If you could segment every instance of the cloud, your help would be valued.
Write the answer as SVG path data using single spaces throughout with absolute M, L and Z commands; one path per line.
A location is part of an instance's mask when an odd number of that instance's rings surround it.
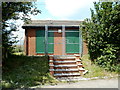
M 25 23 L 21 20 L 17 20 L 16 19 L 15 24 L 19 26 L 18 27 L 17 30 L 19 30 L 15 32 L 11 32 L 13 33 L 13 37 L 19 36 L 18 37 L 16 40 L 20 40 L 19 41 L 17 44 L 21 45 L 19 44 L 23 45 L 23 43 L 25 35 L 24 33 L 25 31 L 22 27 L 22 25 Z
M 55 16 L 59 17 L 64 18 L 72 16 L 78 12 L 79 11 L 80 13 L 80 9 L 87 7 L 89 7 L 94 3 L 92 2 L 96 0 L 45 0 L 46 9 L 54 16 Z

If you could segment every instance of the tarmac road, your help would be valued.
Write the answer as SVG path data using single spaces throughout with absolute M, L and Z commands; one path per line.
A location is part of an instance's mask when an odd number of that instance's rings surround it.
M 80 81 L 73 83 L 74 82 L 68 83 L 60 83 L 56 85 L 52 86 L 53 85 L 42 86 L 42 88 L 118 88 L 118 78 L 112 78 L 110 79 L 102 79 L 94 80 Z

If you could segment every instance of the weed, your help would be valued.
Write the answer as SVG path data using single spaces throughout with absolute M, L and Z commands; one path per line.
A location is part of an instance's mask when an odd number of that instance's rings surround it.
M 92 63 L 89 57 L 89 55 L 85 55 L 82 57 L 82 61 L 83 65 L 84 66 L 87 71 L 88 69 L 88 73 L 85 75 L 83 76 L 87 78 L 97 77 L 101 77 L 99 78 L 104 77 L 106 76 L 109 77 L 114 76 L 112 77 L 117 76 L 117 73 L 115 72 L 106 71 L 105 69 L 99 66 L 98 66 L 94 63 Z
M 4 63 L 3 70 L 3 79 L 2 84 L 3 88 L 26 88 L 39 85 L 43 85 L 47 83 L 56 83 L 56 81 L 49 73 L 48 57 L 40 57 L 30 56 L 32 57 L 24 56 L 12 56 L 12 58 L 9 58 L 8 61 Z

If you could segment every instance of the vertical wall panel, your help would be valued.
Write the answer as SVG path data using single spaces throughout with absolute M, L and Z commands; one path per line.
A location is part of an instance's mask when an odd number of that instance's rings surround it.
M 36 54 L 35 50 L 36 48 L 36 44 L 35 46 L 36 42 L 35 44 L 36 39 L 35 35 L 36 36 L 35 30 L 36 31 L 35 29 L 29 29 L 28 31 L 27 29 L 27 33 L 28 39 L 27 38 L 28 44 L 27 46 L 29 47 L 27 47 L 28 49 L 28 55 L 35 55 Z

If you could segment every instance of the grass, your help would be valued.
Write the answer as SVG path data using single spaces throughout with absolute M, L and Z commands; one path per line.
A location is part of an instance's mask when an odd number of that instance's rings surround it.
M 12 53 L 15 55 L 25 55 L 24 52 L 14 52 L 16 53 Z
M 12 56 L 12 58 L 9 58 L 6 63 L 5 61 L 3 64 L 3 71 L 2 84 L 3 88 L 26 88 L 39 85 L 43 85 L 48 83 L 50 84 L 57 83 L 57 82 L 49 73 L 48 57 L 42 56 L 44 57 L 38 57 L 30 56 L 32 57 L 22 56 Z
M 116 77 L 117 75 L 117 73 L 115 72 L 106 71 L 104 68 L 100 67 L 90 61 L 92 60 L 89 59 L 89 55 L 84 55 L 82 58 L 82 62 L 84 67 L 85 67 L 86 70 L 88 70 L 88 74 L 87 72 L 86 75 L 83 76 L 86 78 L 99 77 L 99 78 L 106 77 L 106 76 L 109 77 Z
M 43 56 L 43 57 L 32 56 L 28 57 L 29 56 L 23 56 L 16 55 L 12 56 L 6 61 L 3 62 L 3 66 L 2 70 L 3 68 L 2 76 L 3 74 L 2 81 L 2 87 L 5 88 L 26 88 L 38 86 L 40 87 L 46 84 L 55 84 L 59 82 L 60 81 L 58 81 L 49 74 L 49 68 L 48 61 L 48 57 Z M 105 76 L 109 77 L 113 76 L 113 77 L 117 75 L 117 73 L 113 72 L 106 71 L 105 69 L 98 66 L 94 64 L 92 64 L 90 58 L 89 60 L 89 55 L 84 55 L 82 58 L 82 62 L 84 67 L 85 67 L 86 70 L 88 70 L 88 74 L 87 72 L 83 77 L 88 78 L 96 77 L 100 77 L 100 78 Z M 60 83 L 64 83 L 66 82 L 62 82 Z

